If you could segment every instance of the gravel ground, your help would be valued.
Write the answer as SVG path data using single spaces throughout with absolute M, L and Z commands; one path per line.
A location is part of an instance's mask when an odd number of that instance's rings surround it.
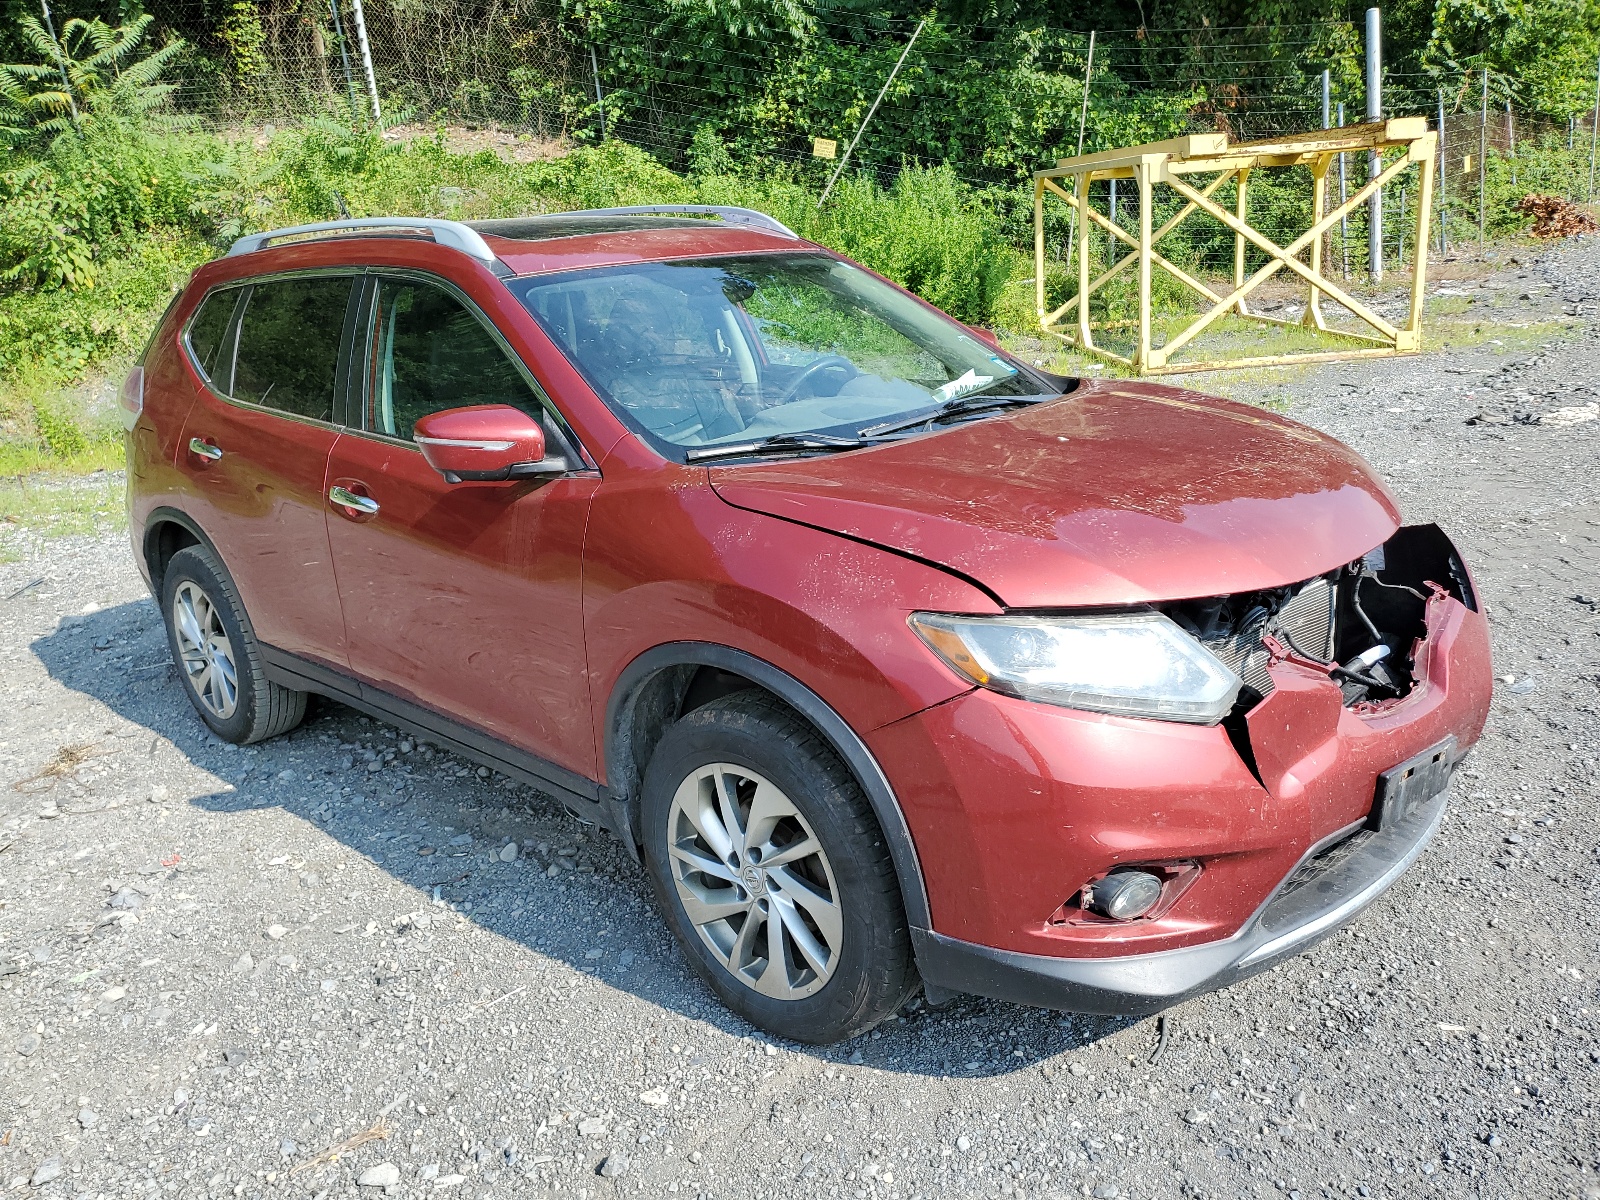
M 1600 720 L 1600 420 L 1594 420 L 1600 341 L 1600 241 L 1591 238 L 1457 291 L 1503 325 L 1580 318 L 1546 348 L 1532 336 L 1419 359 L 1336 366 L 1278 382 L 1233 384 L 1351 442 L 1391 480 L 1414 520 L 1440 520 L 1468 551 L 1489 604 L 1501 677 L 1489 734 L 1458 777 L 1446 829 L 1415 869 L 1350 929 L 1272 972 L 1171 1012 L 1159 1056 L 1156 1023 L 1066 1016 L 965 998 L 935 1012 L 917 1003 L 871 1036 L 828 1050 L 773 1044 L 729 1015 L 693 980 L 654 913 L 644 880 L 612 842 L 587 832 L 549 801 L 335 705 L 321 705 L 294 735 L 244 751 L 211 740 L 188 709 L 122 535 L 13 544 L 21 559 L 0 569 L 0 1189 L 54 1196 L 491 1196 L 875 1197 L 1599 1196 L 1594 799 Z

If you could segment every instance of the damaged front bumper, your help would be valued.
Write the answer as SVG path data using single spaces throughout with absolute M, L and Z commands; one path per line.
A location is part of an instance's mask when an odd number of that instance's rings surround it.
M 1213 728 L 1089 714 L 976 690 L 875 732 L 872 746 L 895 781 L 923 861 L 958 862 L 959 870 L 928 874 L 932 928 L 913 930 L 919 968 L 931 989 L 989 995 L 1043 1007 L 1114 1013 L 1147 1013 L 1247 976 L 1314 944 L 1372 903 L 1419 855 L 1442 818 L 1447 771 L 1436 762 L 1427 795 L 1408 795 L 1402 806 L 1377 806 L 1381 780 L 1414 757 L 1446 746 L 1449 769 L 1477 741 L 1486 719 L 1492 685 L 1487 625 L 1463 567 L 1458 580 L 1407 579 L 1402 608 L 1386 614 L 1376 596 L 1367 606 L 1381 626 L 1414 630 L 1407 692 L 1380 702 L 1351 698 L 1323 665 L 1272 655 L 1265 695 L 1237 719 Z M 1073 901 L 1087 882 L 1115 869 L 1148 865 L 1182 881 L 1174 899 L 1146 918 L 1117 923 L 1083 912 Z
M 1300 868 L 1238 934 L 1222 941 L 1161 952 L 1095 959 L 1066 958 L 1002 950 L 946 937 L 930 930 L 912 930 L 917 961 L 926 985 L 938 991 L 968 992 L 1031 1006 L 1089 1013 L 1140 1015 L 1156 1012 L 1190 998 L 1244 979 L 1312 946 L 1354 918 L 1403 875 L 1438 830 L 1445 812 L 1446 796 L 1442 791 L 1389 830 L 1378 832 L 1304 886 L 1290 887 Z M 1320 845 L 1307 854 L 1300 867 L 1312 866 L 1325 849 Z

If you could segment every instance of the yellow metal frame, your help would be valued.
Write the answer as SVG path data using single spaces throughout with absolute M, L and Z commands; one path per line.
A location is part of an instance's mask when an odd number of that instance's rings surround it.
M 1231 145 L 1224 134 L 1204 134 L 1059 160 L 1057 167 L 1034 174 L 1034 210 L 1036 306 L 1041 330 L 1079 348 L 1148 375 L 1414 353 L 1421 348 L 1421 321 L 1438 136 L 1420 116 Z M 1414 164 L 1420 170 L 1409 315 L 1402 327 L 1392 325 L 1323 273 L 1323 235 Z M 1368 347 L 1299 352 L 1245 359 L 1173 362 L 1174 355 L 1229 312 L 1256 321 L 1279 325 L 1300 324 L 1334 336 L 1371 343 Z M 1248 181 L 1253 170 L 1308 167 L 1313 183 L 1311 226 L 1286 246 L 1279 246 L 1249 224 Z M 1223 295 L 1161 255 L 1155 245 L 1196 211 L 1212 217 L 1235 234 L 1232 289 Z M 1078 293 L 1062 306 L 1047 312 L 1045 294 L 1044 198 L 1048 191 L 1070 205 L 1077 251 Z M 1134 263 L 1138 269 L 1138 321 L 1103 323 L 1101 329 L 1138 325 L 1137 347 L 1129 358 L 1095 344 L 1090 309 L 1094 294 Z M 1190 324 L 1158 348 L 1151 343 L 1151 277 L 1158 266 L 1209 304 Z M 1392 149 L 1406 151 L 1339 206 L 1328 208 L 1328 171 L 1339 155 Z M 1246 299 L 1258 286 L 1284 269 L 1302 278 L 1308 289 L 1306 313 L 1295 322 L 1250 312 Z M 1090 183 L 1116 179 L 1134 180 L 1139 216 L 1136 236 L 1089 206 Z M 1371 329 L 1371 335 L 1330 329 L 1320 306 L 1323 295 L 1345 307 Z M 1107 258 L 1118 240 L 1131 249 L 1091 280 L 1094 227 L 1107 234 Z M 1169 187 L 1186 202 L 1176 214 L 1153 229 L 1153 193 L 1159 183 Z M 1235 212 L 1229 212 L 1211 198 L 1230 178 L 1238 181 Z M 1262 250 L 1269 260 L 1246 279 L 1246 245 Z M 1190 176 L 1216 175 L 1197 188 Z

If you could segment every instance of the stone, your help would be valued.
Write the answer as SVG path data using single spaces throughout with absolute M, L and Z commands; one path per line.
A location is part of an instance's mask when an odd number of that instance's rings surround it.
M 102 993 L 101 1000 L 108 1003 L 114 1003 L 123 999 L 126 995 L 126 989 L 120 986 L 114 986 Z
M 78 1112 L 76 1119 L 82 1128 L 87 1129 L 91 1128 L 98 1123 L 98 1115 L 91 1109 L 87 1107 L 82 1107 Z
M 1087 1066 L 1082 1061 L 1074 1061 L 1068 1065 L 1069 1073 L 1075 1077 L 1082 1078 L 1087 1076 L 1088 1072 Z
M 956 1143 L 956 1149 L 961 1152 L 965 1153 L 971 1149 L 972 1143 L 968 1136 L 962 1135 L 957 1138 Z
M 607 1156 L 601 1163 L 597 1172 L 602 1178 L 612 1179 L 619 1178 L 627 1174 L 630 1164 L 629 1159 L 621 1155 L 613 1154 Z
M 519 848 L 517 843 L 513 841 L 509 843 L 500 850 L 498 854 L 499 860 L 503 862 L 511 862 L 516 860 L 519 854 Z
M 580 1121 L 577 1126 L 577 1131 L 581 1137 L 597 1137 L 605 1134 L 609 1129 L 599 1117 L 588 1117 Z
M 291 1159 L 298 1153 L 298 1146 L 296 1142 L 288 1137 L 280 1139 L 279 1146 L 280 1157 L 286 1160 Z
M 272 924 L 266 931 L 266 935 L 269 939 L 276 940 L 280 940 L 287 934 L 287 930 L 282 924 Z
M 640 1093 L 638 1098 L 641 1103 L 653 1107 L 666 1107 L 669 1102 L 669 1096 L 665 1090 L 657 1088 L 648 1090 Z
M 34 1187 L 40 1187 L 56 1179 L 61 1175 L 63 1167 L 61 1159 L 57 1156 L 53 1156 L 44 1160 L 36 1167 L 29 1180 L 30 1185 Z
M 247 952 L 240 955 L 240 957 L 233 963 L 232 970 L 234 974 L 245 974 L 254 969 L 255 963 L 252 955 Z
M 1095 1187 L 1091 1193 L 1095 1200 L 1117 1200 L 1121 1195 L 1120 1188 L 1113 1183 L 1104 1183 Z
M 434 1190 L 441 1190 L 458 1186 L 466 1181 L 466 1177 L 458 1172 L 439 1176 L 434 1181 Z
M 382 1162 L 361 1172 L 357 1179 L 358 1185 L 363 1187 L 388 1188 L 396 1186 L 400 1180 L 400 1171 L 398 1166 L 390 1162 Z
M 41 1038 L 36 1032 L 30 1032 L 21 1036 L 15 1044 L 16 1053 L 24 1057 L 32 1056 L 41 1047 Z
M 128 911 L 136 911 L 145 905 L 146 898 L 143 894 L 128 886 L 123 886 L 107 901 L 110 908 Z

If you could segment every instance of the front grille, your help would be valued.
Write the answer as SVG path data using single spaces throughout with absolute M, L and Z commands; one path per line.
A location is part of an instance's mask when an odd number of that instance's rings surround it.
M 1313 883 L 1319 878 L 1343 865 L 1373 836 L 1373 830 L 1362 828 L 1355 830 L 1344 838 L 1324 848 L 1300 864 L 1279 891 L 1278 898 L 1282 898 Z
M 1262 643 L 1262 634 L 1277 630 L 1304 654 L 1326 660 L 1332 657 L 1334 638 L 1335 591 L 1327 579 L 1319 577 L 1302 584 L 1274 615 L 1245 628 L 1204 643 L 1207 649 L 1240 677 L 1248 687 L 1264 699 L 1275 691 L 1267 668 L 1270 656 Z

